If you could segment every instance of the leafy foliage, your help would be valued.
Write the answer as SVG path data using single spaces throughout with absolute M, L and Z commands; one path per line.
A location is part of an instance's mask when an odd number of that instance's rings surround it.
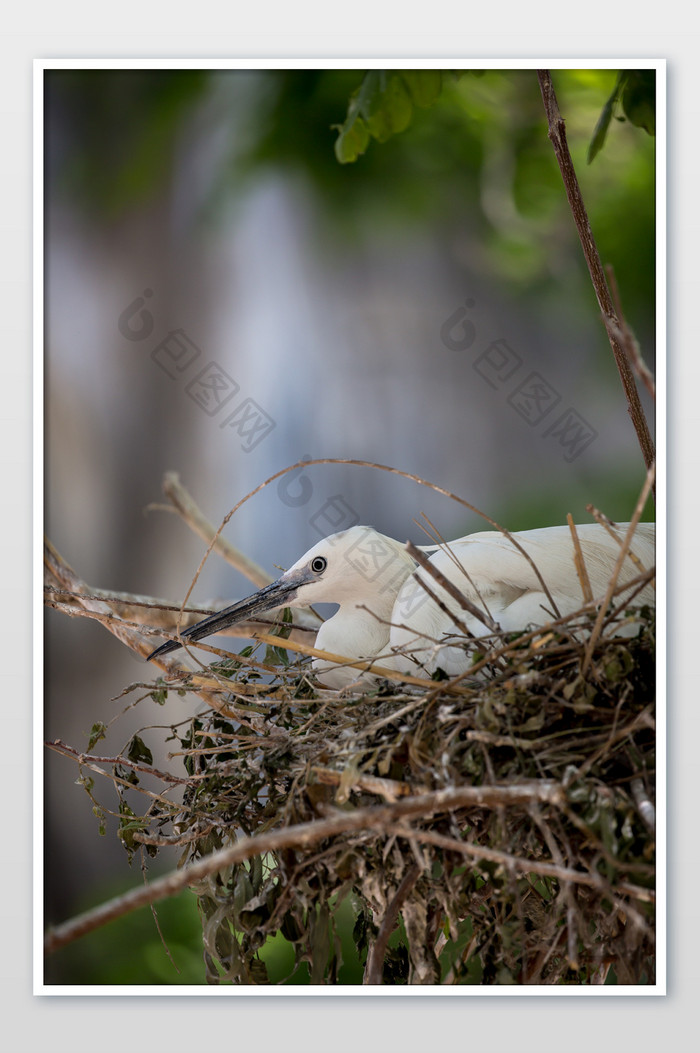
M 195 128 L 216 129 L 218 151 L 204 150 L 211 159 L 207 194 L 197 204 L 200 222 L 216 224 L 232 203 L 239 206 L 268 173 L 287 176 L 312 204 L 320 235 L 334 245 L 359 243 L 422 227 L 451 251 L 467 236 L 480 244 L 479 266 L 490 280 L 530 298 L 551 296 L 553 252 L 557 269 L 583 267 L 576 250 L 562 263 L 558 246 L 562 228 L 568 228 L 560 180 L 547 135 L 535 70 L 431 71 L 387 71 L 401 83 L 382 94 L 378 70 L 366 90 L 369 119 L 380 136 L 405 119 L 407 97 L 411 107 L 410 126 L 401 134 L 390 134 L 380 149 L 366 149 L 373 137 L 358 106 L 364 82 L 358 70 L 157 71 L 48 71 L 47 111 L 61 143 L 51 150 L 50 182 L 95 221 L 107 222 L 163 199 L 169 162 L 196 137 Z M 653 153 L 628 118 L 606 145 L 608 166 L 590 166 L 583 189 L 601 254 L 624 279 L 623 300 L 638 335 L 653 331 L 654 270 Z M 582 168 L 595 122 L 618 77 L 614 70 L 556 70 L 555 85 L 575 163 Z M 340 126 L 343 152 L 364 151 L 360 163 L 338 163 L 333 147 Z
M 618 121 L 626 119 L 632 124 L 645 130 L 652 137 L 655 133 L 655 112 L 656 74 L 654 70 L 623 70 L 619 73 L 614 89 L 604 106 L 593 134 L 588 153 L 589 164 L 601 150 L 605 142 L 608 130 L 619 102 L 625 117 L 618 117 Z
M 336 158 L 342 163 L 353 162 L 366 151 L 371 137 L 380 142 L 385 142 L 393 135 L 406 129 L 411 122 L 414 106 L 425 108 L 430 107 L 440 94 L 445 74 L 439 70 L 413 70 L 395 71 L 371 70 L 366 73 L 360 86 L 351 94 L 346 121 L 341 125 L 333 125 L 339 132 L 335 145 Z

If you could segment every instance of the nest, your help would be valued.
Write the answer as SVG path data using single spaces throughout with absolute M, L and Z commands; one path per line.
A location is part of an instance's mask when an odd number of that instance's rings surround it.
M 339 984 L 349 929 L 365 984 L 652 984 L 654 980 L 654 623 L 646 608 L 636 614 L 640 627 L 634 639 L 605 637 L 598 642 L 582 675 L 586 646 L 575 618 L 553 631 L 510 636 L 501 641 L 499 658 L 476 676 L 456 682 L 436 680 L 432 691 L 397 691 L 388 681 L 352 698 L 321 690 L 282 647 L 251 650 L 211 668 L 221 704 L 169 729 L 171 756 L 184 765 L 179 804 L 160 798 L 141 816 L 134 808 L 131 791 L 151 768 L 147 731 L 131 740 L 118 772 L 122 840 L 130 853 L 140 844 L 153 856 L 165 845 L 181 847 L 181 865 L 207 859 L 226 846 L 254 837 L 258 848 L 244 860 L 214 870 L 193 886 L 201 910 L 207 979 L 214 983 L 270 984 L 265 950 L 283 941 L 292 962 L 286 980 L 316 984 Z M 266 669 L 276 662 L 279 676 L 269 685 L 252 669 L 257 655 Z M 161 702 L 170 686 L 162 680 L 154 697 Z
M 120 838 L 128 853 L 178 852 L 180 869 L 48 934 L 49 952 L 118 915 L 189 886 L 198 897 L 207 981 L 228 984 L 543 985 L 654 985 L 655 624 L 653 610 L 634 606 L 634 593 L 613 609 L 614 579 L 605 603 L 529 632 L 483 638 L 469 672 L 453 679 L 397 677 L 346 694 L 322 689 L 299 654 L 310 654 L 317 624 L 302 611 L 276 628 L 239 626 L 260 641 L 234 655 L 198 643 L 221 659 L 195 673 L 168 659 L 167 674 L 140 697 L 156 703 L 185 701 L 186 715 L 171 725 L 143 727 L 114 758 L 95 752 L 107 726 L 95 724 L 86 754 L 57 741 L 49 745 L 79 763 L 83 785 L 102 824 L 108 810 L 97 797 L 92 772 L 108 777 L 116 789 Z M 94 617 L 136 653 L 147 657 L 162 626 L 171 629 L 177 611 L 156 600 L 90 589 L 47 543 L 47 603 L 67 614 Z M 174 478 L 165 478 L 178 511 L 228 559 L 231 554 Z M 156 747 L 169 753 L 169 771 L 153 764 Z M 636 594 L 654 574 L 641 574 Z M 195 700 L 206 703 L 191 717 Z

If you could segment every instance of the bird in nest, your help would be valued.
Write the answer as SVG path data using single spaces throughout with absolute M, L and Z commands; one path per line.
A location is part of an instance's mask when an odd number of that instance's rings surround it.
M 278 579 L 252 595 L 204 619 L 152 651 L 149 660 L 269 611 L 328 603 L 338 604 L 338 610 L 319 626 L 315 648 L 352 661 L 364 661 L 405 674 L 429 676 L 441 668 L 449 677 L 468 671 L 473 662 L 474 645 L 487 636 L 542 626 L 580 610 L 584 604 L 581 572 L 576 567 L 574 539 L 568 525 L 508 533 L 497 530 L 473 533 L 453 541 L 414 549 L 369 527 L 358 525 L 329 536 L 315 545 Z M 575 526 L 593 601 L 600 604 L 606 593 L 629 523 L 606 527 L 597 523 Z M 655 525 L 641 522 L 636 528 L 629 551 L 618 572 L 617 587 L 630 584 L 629 596 L 643 572 L 654 567 Z M 319 680 L 327 687 L 340 688 L 372 678 L 372 673 L 316 656 L 311 663 Z M 654 579 L 634 594 L 634 604 L 654 606 Z M 616 628 L 616 635 L 634 635 L 639 624 L 629 620 Z

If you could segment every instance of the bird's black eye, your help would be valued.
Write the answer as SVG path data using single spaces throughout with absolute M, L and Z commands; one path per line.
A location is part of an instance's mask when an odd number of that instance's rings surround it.
M 319 574 L 323 572 L 326 568 L 327 564 L 327 560 L 324 557 L 318 556 L 312 560 L 310 565 L 313 572 Z

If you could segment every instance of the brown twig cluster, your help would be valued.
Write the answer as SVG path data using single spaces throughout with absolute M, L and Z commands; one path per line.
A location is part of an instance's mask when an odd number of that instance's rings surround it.
M 269 938 L 284 938 L 295 950 L 295 968 L 307 962 L 311 983 L 335 983 L 341 966 L 334 910 L 349 897 L 356 915 L 357 954 L 369 983 L 600 983 L 611 965 L 620 984 L 653 981 L 653 836 L 648 813 L 654 794 L 653 634 L 651 622 L 635 641 L 609 641 L 597 648 L 589 678 L 578 675 L 584 651 L 574 631 L 557 633 L 543 648 L 526 641 L 504 672 L 448 693 L 439 682 L 430 692 L 396 694 L 387 684 L 353 700 L 314 690 L 299 667 L 281 667 L 277 685 L 255 695 L 258 711 L 237 708 L 250 674 L 243 665 L 232 674 L 240 689 L 229 699 L 230 717 L 209 709 L 171 730 L 176 777 L 128 756 L 76 755 L 61 744 L 53 744 L 87 771 L 113 783 L 123 804 L 121 836 L 128 849 L 180 847 L 185 867 L 49 935 L 50 950 L 125 911 L 190 887 L 200 899 L 210 979 L 244 984 L 269 982 L 261 952 Z M 388 942 L 402 928 L 398 948 Z

